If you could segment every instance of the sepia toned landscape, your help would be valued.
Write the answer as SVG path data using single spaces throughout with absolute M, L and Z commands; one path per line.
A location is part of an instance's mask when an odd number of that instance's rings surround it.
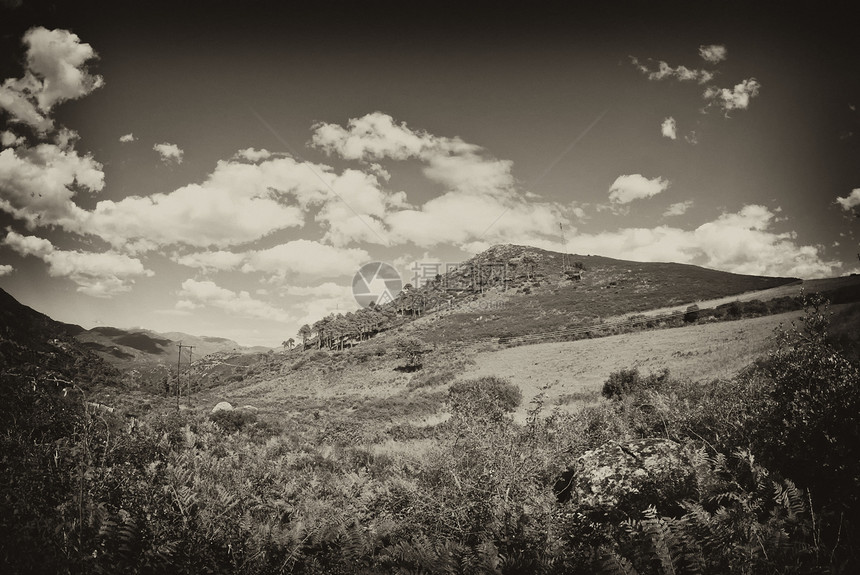
M 844 1 L 808 5 L 615 1 L 597 4 L 462 2 L 221 2 L 0 0 L 0 575 L 89 574 L 524 575 L 851 575 L 860 572 L 860 85 L 855 11 Z

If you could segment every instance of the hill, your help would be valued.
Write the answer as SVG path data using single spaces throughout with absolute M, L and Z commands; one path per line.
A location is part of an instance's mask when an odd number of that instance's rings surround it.
M 8 293 L 0 288 L 0 372 L 4 385 L 14 381 L 31 383 L 47 379 L 65 385 L 72 383 L 87 388 L 95 384 L 113 385 L 119 379 L 119 373 L 78 342 L 74 336 L 85 331 L 80 326 L 59 322 L 20 303 Z
M 242 346 L 236 342 L 225 338 L 215 337 L 199 337 L 180 332 L 159 333 L 149 330 L 137 328 L 127 330 L 104 326 L 99 326 L 86 331 L 82 329 L 75 334 L 75 339 L 83 346 L 124 373 L 126 383 L 133 387 L 160 383 L 171 369 L 175 370 L 179 359 L 179 342 L 186 346 L 193 346 L 192 350 L 183 350 L 183 364 L 211 354 L 230 353 L 238 354 L 267 352 L 268 348 Z
M 691 304 L 697 301 L 736 295 L 802 282 L 796 278 L 753 276 L 719 271 L 688 264 L 637 262 L 590 255 L 562 254 L 525 246 L 498 245 L 474 257 L 441 278 L 401 294 L 396 303 L 408 316 L 423 317 L 412 326 L 418 336 L 430 342 L 467 341 L 528 335 L 597 324 L 608 318 L 664 307 Z

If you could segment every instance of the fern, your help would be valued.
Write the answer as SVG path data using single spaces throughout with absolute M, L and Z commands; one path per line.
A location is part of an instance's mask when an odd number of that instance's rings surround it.
M 614 551 L 608 551 L 605 555 L 601 564 L 602 572 L 608 575 L 639 575 L 639 573 L 634 567 L 631 561 L 620 555 Z

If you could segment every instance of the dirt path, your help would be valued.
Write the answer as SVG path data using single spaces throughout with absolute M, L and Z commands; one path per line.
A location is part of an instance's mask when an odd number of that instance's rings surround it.
M 523 393 L 523 404 L 516 416 L 521 421 L 532 398 L 543 390 L 549 407 L 562 403 L 564 408 L 574 409 L 581 401 L 565 401 L 564 395 L 599 392 L 610 373 L 622 369 L 637 367 L 644 375 L 667 367 L 673 376 L 695 380 L 707 380 L 732 376 L 771 349 L 773 342 L 773 329 L 781 323 L 787 324 L 801 316 L 803 312 L 791 312 L 773 316 L 619 335 L 597 339 L 521 346 L 475 355 L 475 362 L 462 377 L 469 378 L 491 375 L 503 377 L 519 386 Z

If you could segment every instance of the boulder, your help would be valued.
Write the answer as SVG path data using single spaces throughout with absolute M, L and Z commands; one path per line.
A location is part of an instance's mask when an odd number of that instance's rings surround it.
M 580 456 L 556 484 L 556 493 L 560 502 L 570 501 L 595 519 L 619 520 L 628 517 L 638 518 L 646 508 L 653 505 L 662 515 L 679 515 L 683 512 L 679 505 L 682 500 L 695 497 L 697 488 L 696 471 L 690 459 L 690 453 L 681 445 L 671 440 L 655 438 L 625 441 L 611 441 Z
M 229 402 L 223 401 L 215 405 L 211 413 L 214 413 L 222 411 L 233 411 L 233 406 Z

